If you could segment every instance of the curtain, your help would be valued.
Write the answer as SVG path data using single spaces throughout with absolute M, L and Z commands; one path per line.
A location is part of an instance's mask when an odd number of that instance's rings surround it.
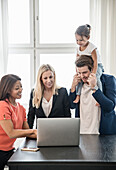
M 7 69 L 8 53 L 8 11 L 7 0 L 0 0 L 0 79 L 5 73 L 6 75 Z
M 94 43 L 98 48 L 101 54 L 102 60 L 103 65 L 106 73 L 113 74 L 115 77 L 116 75 L 116 68 L 115 70 L 116 64 L 116 0 L 90 0 L 90 25 L 92 26 L 91 35 L 92 35 L 91 38 Z

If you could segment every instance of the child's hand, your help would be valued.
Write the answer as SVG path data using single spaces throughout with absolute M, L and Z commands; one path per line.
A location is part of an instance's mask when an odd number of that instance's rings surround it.
M 95 85 L 96 87 L 97 82 L 96 75 L 93 73 L 91 73 L 87 81 L 91 88 L 94 89 Z
M 77 60 L 81 57 L 80 56 L 78 53 L 76 56 L 76 60 Z

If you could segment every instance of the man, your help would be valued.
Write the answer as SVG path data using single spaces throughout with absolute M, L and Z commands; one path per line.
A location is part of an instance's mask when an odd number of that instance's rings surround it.
M 72 84 L 70 93 L 70 97 L 71 107 L 72 109 L 76 108 L 76 112 L 75 116 L 80 118 L 80 122 L 81 122 L 80 126 L 80 130 L 81 134 L 99 134 L 97 133 L 104 134 L 116 134 L 116 117 L 114 109 L 116 104 L 116 80 L 113 76 L 104 74 L 102 74 L 101 79 L 102 84 L 103 88 L 103 92 L 97 87 L 97 83 L 95 74 L 91 73 L 92 71 L 93 65 L 93 61 L 91 57 L 87 56 L 82 56 L 75 62 L 78 74 L 75 75 Z M 80 81 L 81 80 L 83 81 L 83 85 L 80 98 L 80 102 L 78 103 L 77 103 L 72 102 L 75 100 L 76 96 L 76 87 Z M 98 102 L 100 106 L 101 107 L 96 106 L 96 102 Z

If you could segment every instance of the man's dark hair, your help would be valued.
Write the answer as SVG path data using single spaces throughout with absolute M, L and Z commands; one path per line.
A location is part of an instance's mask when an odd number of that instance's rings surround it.
M 79 58 L 79 60 L 78 58 L 75 62 L 76 67 L 79 67 L 88 66 L 88 67 L 91 72 L 92 68 L 93 70 L 94 62 L 91 56 L 83 55 L 82 54 Z

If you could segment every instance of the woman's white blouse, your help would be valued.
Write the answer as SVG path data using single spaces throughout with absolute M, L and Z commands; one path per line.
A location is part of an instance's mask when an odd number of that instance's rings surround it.
M 52 102 L 53 104 L 52 100 L 53 102 L 53 96 L 52 96 L 49 102 L 43 97 L 42 102 L 42 107 L 46 116 L 47 117 L 48 117 L 50 113 L 52 108 Z

